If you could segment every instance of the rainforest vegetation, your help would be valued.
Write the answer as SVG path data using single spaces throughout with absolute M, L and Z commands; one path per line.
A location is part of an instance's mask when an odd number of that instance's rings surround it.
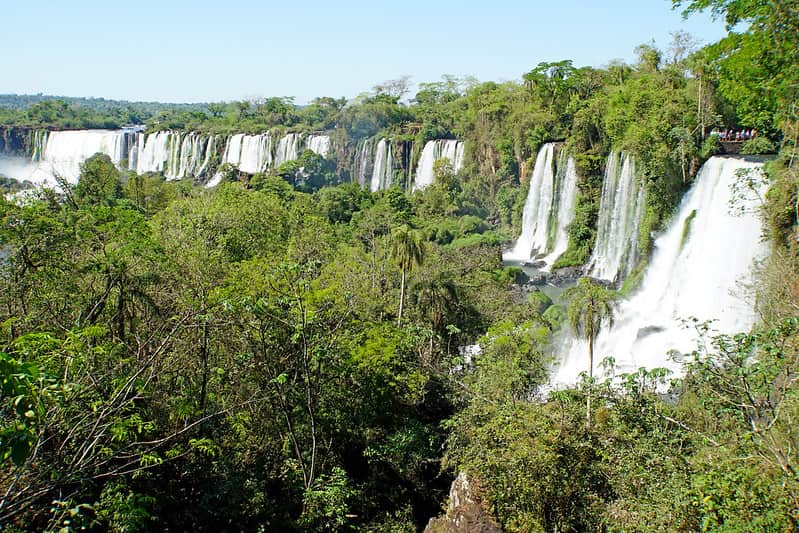
M 145 120 L 149 129 L 179 129 L 208 132 L 333 131 L 343 144 L 376 135 L 416 141 L 456 137 L 467 142 L 466 165 L 456 174 L 446 160 L 436 165 L 434 184 L 419 192 L 399 186 L 371 194 L 352 181 L 340 162 L 303 157 L 318 179 L 298 189 L 285 166 L 256 176 L 232 174 L 215 189 L 121 170 L 100 153 L 85 161 L 78 184 L 0 202 L 0 524 L 7 531 L 418 531 L 443 510 L 451 482 L 460 471 L 470 476 L 492 521 L 506 531 L 794 531 L 799 529 L 799 261 L 797 241 L 799 102 L 799 4 L 751 0 L 674 0 L 687 15 L 707 9 L 728 23 L 728 37 L 701 48 L 680 32 L 664 51 L 648 43 L 637 48 L 638 63 L 576 68 L 570 61 L 538 64 L 516 82 L 497 83 L 447 77 L 420 85 L 412 96 L 407 78 L 384 83 L 352 101 L 326 97 L 300 107 L 287 97 L 193 106 L 90 106 L 85 102 L 0 100 L 0 125 L 56 128 L 115 127 Z M 760 321 L 754 330 L 714 338 L 705 323 L 695 327 L 708 333 L 678 380 L 661 369 L 640 370 L 612 383 L 587 374 L 572 388 L 544 394 L 554 335 L 568 327 L 588 339 L 611 318 L 617 294 L 585 280 L 569 291 L 571 306 L 555 305 L 543 295 L 521 296 L 513 289 L 520 270 L 502 265 L 500 247 L 518 234 L 527 183 L 538 148 L 546 141 L 561 141 L 580 166 L 577 208 L 560 266 L 583 264 L 594 244 L 604 161 L 611 149 L 635 153 L 648 194 L 640 247 L 647 252 L 705 159 L 721 150 L 713 128 L 751 128 L 760 132 L 748 151 L 777 153 L 765 166 L 770 187 L 763 209 L 771 254 L 757 269 L 755 292 Z M 472 359 L 461 348 L 478 342 L 483 351 Z

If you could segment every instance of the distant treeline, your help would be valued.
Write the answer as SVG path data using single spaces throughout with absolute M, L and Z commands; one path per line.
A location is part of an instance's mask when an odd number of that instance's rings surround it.
M 32 95 L 2 94 L 0 98 L 0 124 L 35 126 L 70 129 L 77 128 L 115 128 L 127 124 L 145 122 L 164 112 L 206 113 L 209 104 L 201 103 L 182 103 L 136 102 L 98 98 L 53 96 L 40 94 Z

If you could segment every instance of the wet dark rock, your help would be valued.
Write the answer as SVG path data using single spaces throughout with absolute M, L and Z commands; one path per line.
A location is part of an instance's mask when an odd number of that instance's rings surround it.
M 543 268 L 546 266 L 546 262 L 541 260 L 535 260 L 533 261 L 529 261 L 524 263 L 524 266 L 538 269 Z
M 636 336 L 636 339 L 639 340 L 649 335 L 661 332 L 665 330 L 665 328 L 658 326 L 653 325 L 645 327 L 639 329 Z
M 579 278 L 583 277 L 583 266 L 573 266 L 571 267 L 566 267 L 555 270 L 550 273 L 548 280 L 549 283 L 556 286 L 577 281 Z

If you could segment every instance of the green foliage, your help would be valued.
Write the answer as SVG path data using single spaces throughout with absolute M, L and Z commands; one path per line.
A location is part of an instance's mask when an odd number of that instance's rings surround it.
M 103 154 L 96 154 L 81 164 L 81 170 L 80 179 L 74 191 L 74 195 L 77 201 L 94 204 L 109 203 L 122 196 L 120 172 L 108 156 Z
M 796 200 L 796 9 L 739 0 L 699 0 L 679 3 L 725 16 L 729 25 L 749 25 L 686 59 L 686 47 L 666 55 L 651 45 L 640 46 L 637 66 L 615 62 L 602 69 L 575 67 L 569 60 L 538 64 L 518 82 L 493 83 L 448 77 L 422 85 L 409 105 L 402 102 L 408 79 L 387 81 L 353 101 L 325 97 L 299 108 L 289 96 L 187 107 L 0 97 L 0 124 L 54 128 L 107 127 L 147 120 L 150 130 L 173 128 L 223 134 L 234 132 L 333 132 L 335 149 L 329 160 L 307 150 L 296 160 L 247 179 L 232 166 L 219 167 L 223 183 L 211 191 L 118 170 L 105 155 L 88 158 L 76 187 L 33 195 L 23 205 L 0 201 L 0 384 L 0 473 L 4 478 L 0 520 L 7 528 L 144 530 L 404 531 L 418 529 L 440 510 L 452 473 L 463 470 L 482 485 L 490 511 L 507 531 L 785 531 L 797 529 L 796 436 L 796 320 Z M 568 248 L 554 267 L 585 264 L 594 245 L 604 162 L 612 148 L 635 155 L 647 205 L 638 240 L 647 252 L 704 158 L 719 152 L 719 140 L 706 129 L 740 126 L 760 129 L 744 152 L 763 152 L 780 140 L 781 154 L 767 166 L 771 183 L 766 210 L 776 254 L 761 270 L 763 331 L 708 340 L 666 396 L 667 371 L 644 369 L 598 383 L 591 374 L 575 388 L 540 394 L 558 349 L 552 333 L 568 322 L 590 345 L 611 321 L 616 294 L 583 278 L 567 295 L 567 309 L 536 292 L 521 306 L 511 300 L 519 269 L 502 267 L 499 251 L 519 224 L 536 152 L 544 142 L 566 139 L 580 177 Z M 412 169 L 426 140 L 455 137 L 466 141 L 465 165 L 456 177 L 448 160 L 436 163 L 434 185 L 410 195 L 398 186 L 372 194 L 349 182 L 351 149 L 372 136 L 391 139 L 396 160 Z M 643 276 L 644 263 L 637 265 L 621 290 L 627 295 Z M 467 364 L 459 349 L 478 340 L 482 350 Z
M 542 314 L 542 318 L 548 325 L 551 330 L 556 331 L 565 323 L 567 318 L 566 311 L 561 305 L 552 305 Z
M 702 144 L 699 151 L 699 155 L 703 158 L 709 158 L 722 152 L 723 151 L 723 147 L 719 138 L 717 135 L 711 135 L 705 139 Z
M 593 342 L 604 327 L 612 327 L 614 315 L 613 303 L 617 297 L 615 293 L 597 284 L 590 279 L 585 277 L 579 279 L 576 286 L 569 289 L 564 293 L 564 298 L 569 302 L 567 312 L 569 323 L 575 334 L 579 337 Z
M 345 530 L 350 502 L 357 492 L 350 486 L 350 482 L 345 471 L 340 468 L 333 468 L 329 476 L 320 477 L 315 485 L 306 491 L 303 498 L 304 510 L 300 523 L 303 527 L 317 531 L 338 531 Z
M 778 130 L 781 119 L 796 104 L 798 85 L 796 66 L 799 62 L 799 36 L 795 29 L 799 24 L 799 11 L 794 4 L 765 4 L 748 0 L 694 0 L 688 1 L 674 0 L 673 5 L 685 8 L 685 15 L 709 9 L 716 17 L 723 17 L 729 34 L 719 42 L 709 46 L 709 53 L 718 67 L 719 90 L 733 103 L 742 125 L 756 128 L 762 133 L 772 134 Z
M 0 351 L 0 416 L 2 423 L 0 430 L 0 467 L 10 459 L 17 466 L 22 466 L 27 460 L 38 438 L 38 433 L 45 420 L 47 404 L 57 396 L 58 390 L 55 380 L 46 376 L 34 362 L 24 363 Z
M 755 137 L 744 142 L 741 147 L 740 154 L 745 155 L 768 154 L 774 153 L 776 150 L 774 144 L 765 137 Z
M 528 296 L 528 301 L 534 308 L 537 314 L 543 315 L 549 307 L 553 305 L 552 301 L 547 295 L 540 291 L 533 291 Z

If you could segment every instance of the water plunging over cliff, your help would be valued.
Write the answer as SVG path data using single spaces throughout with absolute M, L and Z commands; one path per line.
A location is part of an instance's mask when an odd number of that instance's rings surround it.
M 422 189 L 433 183 L 434 179 L 434 165 L 436 161 L 444 158 L 449 159 L 454 173 L 458 173 L 462 168 L 464 156 L 464 143 L 456 140 L 433 140 L 426 143 L 419 160 L 413 186 L 414 190 L 418 189 Z
M 115 164 L 128 157 L 128 146 L 127 137 L 131 133 L 121 130 L 116 131 L 102 130 L 77 130 L 73 131 L 54 131 L 48 133 L 37 142 L 40 148 L 34 149 L 33 158 L 41 165 L 36 175 L 45 181 L 56 173 L 71 183 L 76 183 L 80 173 L 80 164 L 96 153 L 102 153 L 108 155 Z
M 667 230 L 654 243 L 654 252 L 639 291 L 619 306 L 614 328 L 599 335 L 595 350 L 595 374 L 599 363 L 607 356 L 615 357 L 616 373 L 632 372 L 640 368 L 666 367 L 680 373 L 680 362 L 666 357 L 669 352 L 689 353 L 696 348 L 697 335 L 693 329 L 682 327 L 683 320 L 694 317 L 702 321 L 714 319 L 713 327 L 724 334 L 748 330 L 756 320 L 752 298 L 745 295 L 740 285 L 750 280 L 753 260 L 765 257 L 768 248 L 761 240 L 762 225 L 757 210 L 760 204 L 756 194 L 749 194 L 732 205 L 733 187 L 739 170 L 759 172 L 762 165 L 736 158 L 714 157 L 705 163 Z M 580 341 L 571 341 L 561 364 L 552 379 L 554 384 L 574 384 L 580 372 L 587 371 L 587 343 Z
M 645 203 L 643 183 L 638 182 L 635 175 L 635 163 L 633 155 L 613 152 L 608 157 L 601 195 L 596 244 L 590 262 L 590 276 L 611 281 L 622 280 L 627 276 L 640 258 L 638 229 L 644 212 Z
M 555 210 L 550 218 L 550 224 L 555 224 L 555 240 L 550 252 L 543 260 L 549 267 L 568 249 L 568 228 L 574 219 L 576 204 L 578 174 L 575 161 L 572 157 L 567 156 L 565 151 L 562 151 L 559 160 L 556 178 L 556 195 L 553 203 Z
M 385 139 L 380 139 L 375 150 L 375 157 L 372 175 L 370 185 L 370 190 L 374 192 L 385 189 L 391 186 L 393 178 L 393 159 L 391 142 Z
M 306 140 L 306 148 L 323 157 L 327 157 L 329 153 L 331 141 L 329 136 L 325 135 L 310 135 Z
M 362 187 L 366 187 L 367 183 L 371 184 L 371 182 L 367 182 L 367 178 L 371 177 L 373 173 L 373 166 L 374 162 L 373 153 L 373 139 L 364 139 L 357 144 L 353 164 L 353 176 Z
M 522 232 L 513 249 L 504 255 L 506 259 L 525 261 L 530 259 L 534 249 L 544 253 L 547 245 L 548 230 L 554 192 L 554 176 L 553 161 L 555 144 L 547 143 L 539 150 L 533 172 L 530 178 L 528 194 L 524 205 L 522 223 Z
M 543 145 L 539 151 L 530 181 L 528 193 L 524 206 L 522 222 L 522 232 L 513 249 L 503 255 L 504 260 L 525 262 L 540 254 L 547 254 L 543 259 L 549 267 L 566 249 L 568 244 L 567 228 L 574 216 L 575 200 L 577 188 L 577 175 L 575 162 L 562 151 L 559 157 L 558 168 L 554 168 L 555 143 L 548 143 Z
M 274 160 L 274 168 L 280 167 L 285 162 L 298 159 L 298 151 L 300 138 L 299 134 L 290 133 L 287 134 L 279 140 Z

